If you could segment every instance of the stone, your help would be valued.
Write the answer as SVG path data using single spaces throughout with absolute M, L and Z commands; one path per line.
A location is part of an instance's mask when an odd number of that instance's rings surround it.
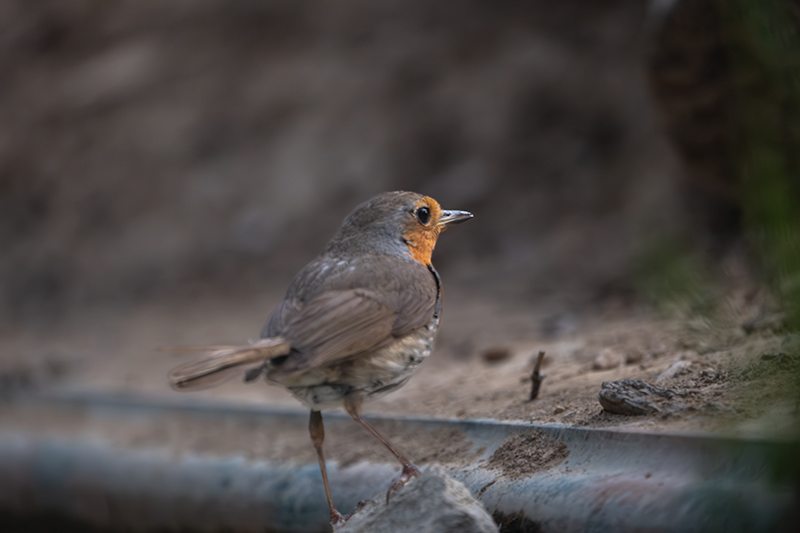
M 491 347 L 483 351 L 481 355 L 483 360 L 489 363 L 495 363 L 505 361 L 511 357 L 511 351 L 509 347 L 503 346 L 494 346 L 496 347 Z
M 657 377 L 656 382 L 660 383 L 668 379 L 679 376 L 683 373 L 693 364 L 689 361 L 680 360 L 671 365 L 669 368 L 664 371 Z
M 625 358 L 623 354 L 616 350 L 609 348 L 605 348 L 598 353 L 595 357 L 592 364 L 593 370 L 607 370 L 615 368 L 624 364 Z
M 385 493 L 378 494 L 350 517 L 344 526 L 337 530 L 338 533 L 497 533 L 498 529 L 491 517 L 481 503 L 475 499 L 464 485 L 452 478 L 440 467 L 425 467 L 419 477 L 412 480 L 398 491 L 393 493 L 387 506 Z
M 644 359 L 644 352 L 638 349 L 634 348 L 630 350 L 625 354 L 625 364 L 627 365 L 639 363 Z
M 611 413 L 633 416 L 659 414 L 666 415 L 690 408 L 674 398 L 685 396 L 684 393 L 658 387 L 639 380 L 624 379 L 618 381 L 602 383 L 599 397 L 599 401 L 604 410 Z

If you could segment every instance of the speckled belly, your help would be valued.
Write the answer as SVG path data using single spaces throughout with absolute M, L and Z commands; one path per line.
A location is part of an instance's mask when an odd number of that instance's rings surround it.
M 346 394 L 363 392 L 367 401 L 381 397 L 405 384 L 419 366 L 431 352 L 433 341 L 439 323 L 438 316 L 433 322 L 423 327 L 385 347 L 373 352 L 367 352 L 348 361 L 329 368 L 314 369 L 298 378 L 295 383 L 282 383 L 286 388 L 305 405 L 314 410 L 324 410 L 340 407 Z

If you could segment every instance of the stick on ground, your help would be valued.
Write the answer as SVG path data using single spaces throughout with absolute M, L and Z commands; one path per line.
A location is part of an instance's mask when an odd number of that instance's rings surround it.
M 531 378 L 532 386 L 529 401 L 534 401 L 538 396 L 540 387 L 543 380 L 545 376 L 540 373 L 541 364 L 545 355 L 545 351 L 540 351 L 538 354 L 537 360 L 532 373 Z

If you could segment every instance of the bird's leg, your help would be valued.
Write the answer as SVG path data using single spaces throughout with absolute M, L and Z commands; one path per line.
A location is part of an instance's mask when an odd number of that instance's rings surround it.
M 326 468 L 323 452 L 324 430 L 322 415 L 320 411 L 311 410 L 309 421 L 309 430 L 312 441 L 316 449 L 328 505 L 329 505 L 331 526 L 335 530 L 340 527 L 345 523 L 345 519 L 336 509 L 333 503 Z
M 406 457 L 401 453 L 369 423 L 361 417 L 361 409 L 363 402 L 363 396 L 359 395 L 349 395 L 345 397 L 344 406 L 351 418 L 362 426 L 384 445 L 397 459 L 404 466 L 400 477 L 393 480 L 387 495 L 387 504 L 392 493 L 402 487 L 410 480 L 419 476 L 420 472 L 418 468 Z

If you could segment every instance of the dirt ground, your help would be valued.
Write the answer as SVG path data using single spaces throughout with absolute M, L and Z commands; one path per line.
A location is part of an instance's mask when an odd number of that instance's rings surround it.
M 472 419 L 485 418 L 577 426 L 636 428 L 646 430 L 708 430 L 747 435 L 785 435 L 797 408 L 790 400 L 797 338 L 779 333 L 779 316 L 771 313 L 766 293 L 752 287 L 731 289 L 713 314 L 688 318 L 656 311 L 644 305 L 611 300 L 579 315 L 557 310 L 558 302 L 523 306 L 516 300 L 489 299 L 457 285 L 447 285 L 444 319 L 435 351 L 405 388 L 366 406 L 366 414 Z M 175 395 L 304 409 L 287 391 L 261 383 L 247 385 L 235 380 L 215 389 L 192 393 L 178 393 L 168 389 L 166 371 L 184 359 L 155 349 L 168 345 L 240 342 L 255 338 L 264 319 L 282 295 L 279 290 L 219 294 L 211 287 L 196 287 L 192 293 L 130 307 L 86 310 L 56 324 L 6 327 L 0 341 L 0 352 L 4 354 L 0 392 L 7 394 L 24 389 L 66 388 L 70 390 L 128 392 L 175 400 Z M 606 412 L 597 400 L 603 383 L 624 379 L 640 380 L 678 393 L 679 403 L 650 416 L 628 416 Z M 243 427 L 227 427 L 223 444 L 206 428 L 194 425 L 153 434 L 120 430 L 119 438 L 128 443 L 162 443 L 176 437 L 190 448 L 236 449 L 248 455 L 259 456 L 257 430 Z M 412 445 L 420 459 L 435 460 L 436 456 L 458 451 L 460 435 L 439 435 L 426 447 L 420 437 L 400 439 Z M 305 426 L 285 434 L 286 446 L 278 447 L 297 460 L 313 460 L 311 446 L 293 447 L 292 442 L 307 442 Z M 546 353 L 543 368 L 545 377 L 537 400 L 529 401 L 532 366 L 540 349 Z M 345 464 L 364 455 L 348 458 L 348 443 L 344 441 L 332 454 Z
M 210 0 L 179 8 L 159 2 L 122 2 L 99 12 L 89 4 L 10 2 L 0 54 L 6 87 L 0 98 L 0 306 L 0 399 L 31 389 L 127 392 L 171 399 L 166 372 L 184 360 L 156 348 L 184 344 L 240 343 L 255 338 L 297 269 L 314 256 L 349 209 L 380 190 L 407 189 L 432 194 L 448 207 L 475 211 L 475 221 L 444 236 L 433 258 L 445 282 L 444 316 L 435 351 L 404 389 L 365 407 L 366 414 L 501 420 L 654 430 L 709 430 L 761 436 L 786 434 L 797 411 L 792 380 L 797 368 L 798 340 L 783 333 L 776 308 L 735 251 L 740 234 L 731 192 L 735 174 L 728 166 L 727 80 L 713 14 L 673 17 L 657 40 L 642 2 L 533 2 L 484 8 L 482 4 L 412 2 L 398 11 L 360 0 L 340 7 L 312 1 L 280 3 Z M 664 236 L 685 234 L 696 249 L 711 249 L 715 298 L 702 312 L 680 305 L 656 306 L 636 292 L 635 270 L 643 255 Z M 220 441 L 209 428 L 176 426 L 164 434 L 118 428 L 120 443 L 175 439 L 191 449 L 209 447 L 262 455 L 257 430 L 231 427 Z M 639 380 L 669 391 L 657 414 L 634 416 L 609 413 L 598 402 L 604 381 Z M 289 394 L 277 387 L 234 382 L 190 397 L 303 409 Z M 460 448 L 459 435 L 440 435 L 432 442 L 413 435 L 415 456 L 433 458 Z M 303 427 L 286 432 L 285 453 L 313 461 Z M 529 402 L 531 370 L 538 352 L 546 352 L 540 397 Z M 359 456 L 345 439 L 332 453 L 344 463 Z M 66 431 L 65 423 L 47 419 L 39 425 Z

